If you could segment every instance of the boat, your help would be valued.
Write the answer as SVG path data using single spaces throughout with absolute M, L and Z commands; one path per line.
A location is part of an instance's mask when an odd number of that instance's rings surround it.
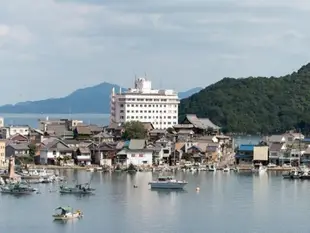
M 89 183 L 85 183 L 87 184 L 78 184 L 74 187 L 70 187 L 61 185 L 60 188 L 59 192 L 62 194 L 93 194 L 95 190 L 94 188 L 91 188 Z
M 188 182 L 184 181 L 180 181 L 170 176 L 162 176 L 157 179 L 157 180 L 149 182 L 148 184 L 151 186 L 151 189 L 183 189 L 184 187 Z
M 258 171 L 260 176 L 261 175 L 262 175 L 266 173 L 267 171 L 267 167 L 265 167 L 261 165 L 260 164 Z
M 39 180 L 40 183 L 52 183 L 54 181 L 53 177 L 45 176 L 46 177 L 41 177 Z
M 230 172 L 230 169 L 227 165 L 223 170 L 223 172 Z
M 217 170 L 215 164 L 209 164 L 208 167 L 208 171 L 213 172 L 215 172 Z
M 302 176 L 301 172 L 296 169 L 291 171 L 290 171 L 282 175 L 283 178 L 286 179 L 298 179 Z
M 89 172 L 94 172 L 96 170 L 94 168 L 90 167 L 91 168 L 87 168 L 86 171 Z
M 79 210 L 73 211 L 73 209 L 72 208 L 68 206 L 69 207 L 60 207 L 56 208 L 56 211 L 62 211 L 59 213 L 57 213 L 53 215 L 54 220 L 68 220 L 72 219 L 79 218 L 83 217 L 83 213 Z
M 1 193 L 12 194 L 31 194 L 37 191 L 37 189 L 33 188 L 28 184 L 22 182 L 18 182 L 16 183 L 10 183 L 1 187 Z

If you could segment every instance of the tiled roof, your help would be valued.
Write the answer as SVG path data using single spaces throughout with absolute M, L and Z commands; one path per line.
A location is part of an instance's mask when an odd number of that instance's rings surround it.
M 199 118 L 194 114 L 189 114 L 187 115 L 186 116 L 187 120 L 193 125 L 197 128 L 204 129 L 210 128 L 215 129 L 220 129 L 220 127 L 214 124 L 210 119 L 206 118 Z
M 29 144 L 23 143 L 14 143 L 7 145 L 10 146 L 14 149 L 17 150 L 28 150 L 29 148 Z
M 83 135 L 90 135 L 92 134 L 91 130 L 89 126 L 77 126 L 76 129 L 77 133 Z
M 275 143 L 271 144 L 271 145 L 269 149 L 270 151 L 274 151 L 278 152 L 281 151 L 282 146 L 283 148 L 283 143 Z

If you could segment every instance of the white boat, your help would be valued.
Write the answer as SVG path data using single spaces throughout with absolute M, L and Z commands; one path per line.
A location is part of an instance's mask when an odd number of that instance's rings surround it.
M 216 168 L 215 164 L 209 164 L 208 167 L 208 171 L 213 172 L 217 171 L 216 170 Z
M 70 207 L 59 207 L 55 210 L 60 210 L 61 212 L 53 215 L 54 220 L 68 220 L 72 219 L 79 218 L 83 217 L 83 215 L 81 211 L 80 210 L 72 211 L 74 210 Z
M 262 175 L 266 173 L 267 171 L 267 167 L 265 167 L 261 165 L 259 167 L 258 173 L 259 171 L 259 175 Z
M 59 192 L 62 194 L 93 194 L 95 190 L 93 187 L 92 189 L 88 183 L 84 185 L 80 184 L 78 184 L 74 187 L 60 186 L 60 188 Z
M 94 172 L 95 169 L 91 167 L 89 168 L 87 168 L 86 171 L 90 172 Z
M 173 178 L 173 177 L 168 176 L 166 177 L 160 177 L 155 181 L 148 182 L 151 187 L 151 189 L 183 189 L 184 187 L 187 183 L 186 181 L 180 181 Z
M 230 172 L 230 170 L 229 166 L 226 166 L 223 170 L 223 172 Z

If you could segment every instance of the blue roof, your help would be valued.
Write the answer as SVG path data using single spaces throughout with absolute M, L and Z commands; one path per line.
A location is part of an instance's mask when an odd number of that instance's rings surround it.
M 240 151 L 254 151 L 254 146 L 256 145 L 245 144 L 241 144 L 238 149 Z
M 310 142 L 310 138 L 305 138 L 301 141 L 306 142 Z

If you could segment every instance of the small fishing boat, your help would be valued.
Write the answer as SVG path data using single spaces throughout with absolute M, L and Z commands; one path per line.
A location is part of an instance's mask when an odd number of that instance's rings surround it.
M 212 172 L 216 172 L 217 169 L 215 164 L 209 164 L 208 167 L 208 171 Z
M 94 172 L 96 170 L 92 167 L 88 168 L 85 170 L 88 172 Z
M 60 211 L 60 213 L 57 213 L 53 215 L 54 220 L 68 220 L 72 219 L 79 218 L 83 217 L 83 213 L 79 210 L 73 211 L 73 209 L 72 208 L 68 206 L 69 207 L 60 207 L 56 208 L 56 211 Z
M 94 188 L 91 188 L 89 183 L 85 183 L 87 184 L 78 184 L 74 187 L 62 186 L 64 185 L 60 186 L 59 192 L 62 194 L 93 194 L 95 190 Z
M 10 183 L 1 187 L 1 193 L 10 194 L 31 194 L 37 191 L 37 189 L 33 188 L 28 184 L 22 182 L 18 182 L 16 183 Z
M 170 176 L 165 176 L 167 177 L 161 176 L 163 177 L 159 177 L 157 180 L 149 182 L 149 184 L 151 187 L 151 189 L 183 189 L 184 187 L 187 183 L 186 181 L 181 181 L 177 180 L 174 178 Z
M 226 166 L 223 170 L 223 172 L 230 172 L 230 170 L 229 166 Z
M 283 179 L 299 179 L 302 174 L 302 172 L 297 170 L 298 169 L 294 169 L 294 170 L 288 172 L 283 174 L 283 176 L 282 174 Z

